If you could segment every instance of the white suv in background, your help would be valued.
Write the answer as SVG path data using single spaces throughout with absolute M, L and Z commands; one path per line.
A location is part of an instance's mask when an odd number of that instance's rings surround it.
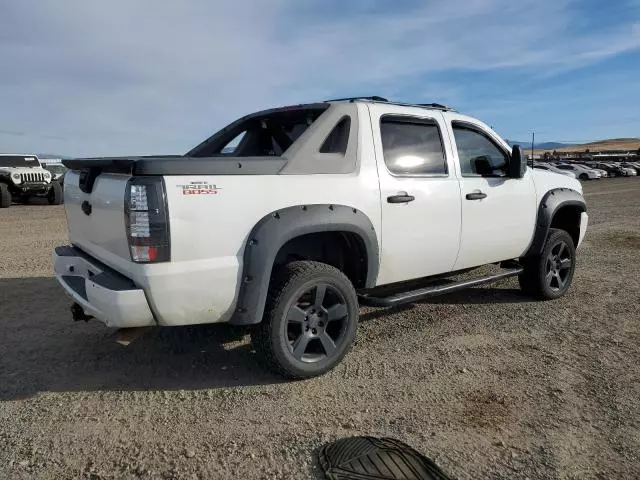
M 534 164 L 534 168 L 536 168 L 549 171 L 567 176 L 571 178 L 576 178 L 576 174 L 572 172 L 567 170 L 563 170 L 559 169 L 555 166 L 550 164 L 544 163 L 535 162 Z
M 588 180 L 599 179 L 603 177 L 598 171 L 579 164 L 558 164 L 555 168 L 565 171 L 569 171 L 574 173 L 578 179 L 583 180 Z

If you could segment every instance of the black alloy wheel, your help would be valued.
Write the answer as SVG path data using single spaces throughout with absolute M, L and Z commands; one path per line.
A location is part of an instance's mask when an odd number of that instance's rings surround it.
M 565 287 L 571 273 L 572 260 L 569 248 L 564 240 L 560 240 L 559 242 L 552 246 L 547 257 L 545 279 L 550 289 L 554 291 L 559 291 Z
M 567 292 L 572 282 L 575 269 L 575 263 L 576 259 L 574 241 L 570 234 L 564 230 L 551 228 L 541 254 L 520 259 L 524 269 L 519 278 L 520 286 L 524 292 L 543 300 L 549 300 L 559 298 Z
M 317 362 L 332 356 L 346 337 L 348 309 L 343 295 L 335 288 L 327 284 L 318 284 L 300 295 L 289 308 L 287 316 L 286 334 L 292 356 L 300 361 L 312 363 Z
M 323 374 L 337 365 L 348 352 L 355 340 L 359 311 L 356 292 L 352 283 L 340 270 L 327 264 L 313 261 L 294 261 L 277 269 L 270 282 L 263 320 L 251 332 L 253 344 L 271 368 L 286 377 L 296 379 L 308 378 Z

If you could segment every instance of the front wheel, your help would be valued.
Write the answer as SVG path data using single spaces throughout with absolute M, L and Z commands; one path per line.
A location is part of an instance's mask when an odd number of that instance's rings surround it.
M 339 270 L 324 263 L 309 261 L 297 261 L 288 264 L 276 272 L 271 282 L 263 321 L 252 330 L 252 342 L 271 368 L 288 378 L 299 379 L 321 375 L 336 366 L 349 351 L 355 339 L 359 312 L 356 292 L 350 280 Z
M 558 229 L 550 229 L 542 254 L 523 260 L 524 271 L 519 278 L 520 285 L 523 291 L 540 299 L 547 300 L 558 298 L 564 295 L 570 287 L 574 275 L 576 254 L 572 238 L 566 231 Z

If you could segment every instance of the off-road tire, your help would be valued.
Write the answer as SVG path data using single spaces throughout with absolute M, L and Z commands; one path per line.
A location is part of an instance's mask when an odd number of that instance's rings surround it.
M 56 181 L 54 181 L 49 192 L 47 196 L 48 201 L 50 205 L 60 205 L 63 201 L 63 191 L 61 185 Z
M 566 231 L 554 228 L 550 229 L 543 249 L 540 255 L 529 257 L 521 260 L 525 271 L 519 276 L 519 282 L 523 292 L 542 300 L 550 300 L 558 298 L 564 295 L 568 290 L 572 282 L 574 273 L 576 256 L 574 243 L 572 238 Z M 570 265 L 566 268 L 562 269 L 558 275 L 564 276 L 562 284 L 560 285 L 561 277 L 557 277 L 555 281 L 555 286 L 549 283 L 548 275 L 550 275 L 549 266 L 555 252 L 560 244 L 564 244 L 566 248 L 565 257 L 570 259 Z
M 268 367 L 283 376 L 292 379 L 303 379 L 320 375 L 335 367 L 349 351 L 355 339 L 359 312 L 356 292 L 351 282 L 340 270 L 327 264 L 313 261 L 295 261 L 279 269 L 273 275 L 270 284 L 262 322 L 254 327 L 251 332 L 252 342 L 258 353 L 262 356 Z M 341 296 L 340 305 L 344 305 L 346 314 L 341 321 L 341 334 L 335 344 L 335 349 L 330 356 L 325 352 L 325 356 L 321 361 L 307 362 L 295 357 L 292 344 L 287 332 L 292 321 L 288 319 L 291 309 L 300 305 L 299 300 L 304 293 L 312 290 L 318 285 L 325 285 L 327 289 Z M 325 327 L 328 332 L 329 319 Z
M 2 183 L 0 183 L 0 208 L 9 208 L 12 202 L 12 196 L 6 184 Z

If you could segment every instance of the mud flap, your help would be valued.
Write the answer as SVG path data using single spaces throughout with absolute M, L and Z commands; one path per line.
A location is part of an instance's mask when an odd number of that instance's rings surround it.
M 344 438 L 322 447 L 319 454 L 319 462 L 328 480 L 360 480 L 364 479 L 377 480 L 454 480 L 444 472 L 432 461 L 409 446 L 397 440 L 389 438 L 361 437 Z

